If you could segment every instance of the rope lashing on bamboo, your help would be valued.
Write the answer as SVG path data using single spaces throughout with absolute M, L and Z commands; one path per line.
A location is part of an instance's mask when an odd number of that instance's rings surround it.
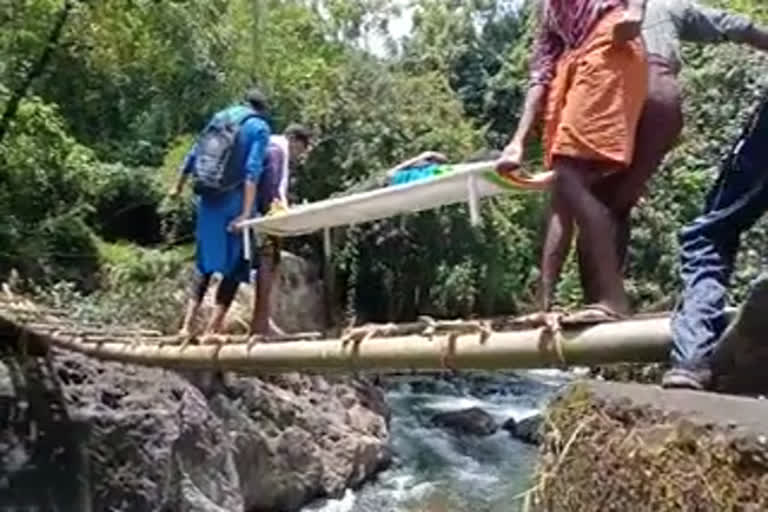
M 561 368 L 567 368 L 568 364 L 563 347 L 564 339 L 563 334 L 562 321 L 565 316 L 564 312 L 556 311 L 543 314 L 543 328 L 542 336 L 549 335 L 551 345 L 557 358 L 559 364 Z
M 356 327 L 345 332 L 345 338 L 262 343 L 266 338 L 240 335 L 188 339 L 178 336 L 159 335 L 156 331 L 132 331 L 123 327 L 80 326 L 71 316 L 65 317 L 63 312 L 39 307 L 28 301 L 14 304 L 0 296 L 0 335 L 18 347 L 20 341 L 34 349 L 34 357 L 53 347 L 76 352 L 102 360 L 172 369 L 273 373 L 296 371 L 323 372 L 414 369 L 431 370 L 482 370 L 556 367 L 567 365 L 611 364 L 617 362 L 653 362 L 666 361 L 671 338 L 667 315 L 647 315 L 622 321 L 587 325 L 564 317 L 562 332 L 552 332 L 515 318 L 500 318 L 488 320 L 434 320 L 428 317 L 421 318 L 419 322 Z
M 483 322 L 479 321 L 445 320 L 437 321 L 428 316 L 419 316 L 419 323 L 424 326 L 419 334 L 430 342 L 434 341 L 434 337 L 439 334 L 446 334 L 446 339 L 441 344 L 441 364 L 445 370 L 457 371 L 451 362 L 456 350 L 456 341 L 458 336 L 468 334 L 479 334 L 479 343 L 484 344 L 493 333 L 488 321 Z M 370 324 L 358 327 L 349 328 L 342 334 L 341 343 L 345 348 L 348 343 L 353 343 L 353 351 L 359 350 L 359 345 L 375 337 L 383 337 L 395 335 L 401 333 L 405 330 L 413 331 L 413 323 L 405 327 L 391 323 L 386 324 Z
M 569 367 L 563 346 L 565 340 L 561 329 L 552 330 L 549 326 L 540 327 L 540 332 L 541 342 L 546 352 L 555 354 L 556 358 L 556 363 L 561 369 Z
M 149 344 L 160 346 L 178 346 L 180 352 L 191 344 L 231 344 L 265 342 L 316 340 L 322 338 L 322 333 L 317 332 L 299 333 L 272 336 L 226 335 L 191 336 L 167 335 L 157 330 L 137 328 L 133 329 L 89 323 L 78 323 L 68 318 L 63 318 L 67 313 L 59 309 L 43 307 L 18 297 L 5 290 L 5 297 L 0 296 L 0 311 L 10 320 L 24 327 L 19 334 L 19 343 L 25 340 L 22 338 L 32 333 L 38 336 L 54 339 L 65 339 L 77 344 L 97 344 L 114 342 L 123 344 L 132 349 Z

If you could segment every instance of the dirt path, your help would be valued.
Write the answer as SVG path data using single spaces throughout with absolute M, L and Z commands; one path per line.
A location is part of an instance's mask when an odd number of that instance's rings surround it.
M 688 420 L 698 424 L 707 425 L 713 424 L 732 429 L 743 429 L 755 435 L 768 435 L 768 400 L 731 395 L 683 390 L 664 390 L 658 386 L 596 381 L 590 381 L 588 385 L 596 397 L 608 402 L 629 401 L 638 406 L 649 406 L 662 412 L 683 415 Z

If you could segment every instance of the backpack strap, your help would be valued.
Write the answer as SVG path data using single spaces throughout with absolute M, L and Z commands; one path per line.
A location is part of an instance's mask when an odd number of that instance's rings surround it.
M 236 121 L 238 128 L 238 133 L 247 121 L 254 118 L 262 118 L 263 120 L 263 115 L 258 112 L 254 110 L 249 108 L 246 113 L 242 114 Z M 238 137 L 236 136 L 231 149 L 232 153 L 234 153 L 238 143 Z M 228 188 L 233 188 L 239 186 L 244 180 L 238 180 L 233 186 Z M 228 167 L 233 166 L 231 157 L 227 163 Z
M 257 111 L 250 108 L 248 108 L 246 113 L 243 114 L 237 121 L 238 126 L 241 127 L 249 120 L 253 118 L 259 118 L 264 119 L 264 115 Z

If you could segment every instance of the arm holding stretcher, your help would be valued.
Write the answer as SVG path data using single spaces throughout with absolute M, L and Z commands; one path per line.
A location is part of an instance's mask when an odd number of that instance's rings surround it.
M 547 96 L 549 83 L 553 77 L 556 64 L 564 49 L 564 44 L 557 34 L 543 27 L 537 36 L 534 46 L 534 51 L 531 62 L 531 80 L 517 128 L 510 141 L 505 148 L 501 157 L 497 163 L 497 171 L 506 174 L 518 171 L 524 158 L 524 148 L 531 131 L 540 118 L 541 112 Z M 621 21 L 614 28 L 614 39 L 618 45 L 640 36 L 645 12 L 646 0 L 627 0 L 626 8 Z

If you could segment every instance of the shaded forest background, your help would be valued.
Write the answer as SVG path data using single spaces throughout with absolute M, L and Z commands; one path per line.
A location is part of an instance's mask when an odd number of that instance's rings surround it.
M 0 279 L 8 279 L 15 268 L 24 286 L 57 303 L 73 303 L 81 312 L 106 311 L 112 320 L 169 325 L 180 304 L 179 280 L 192 261 L 192 197 L 173 203 L 164 198 L 181 159 L 210 113 L 237 99 L 247 87 L 257 83 L 271 97 L 273 129 L 278 132 L 290 121 L 302 121 L 316 128 L 319 143 L 304 167 L 294 173 L 294 199 L 314 201 L 341 191 L 422 150 L 441 150 L 457 160 L 481 149 L 502 147 L 515 126 L 526 86 L 527 60 L 532 34 L 531 6 L 500 0 L 238 0 L 23 0 L 0 3 Z M 463 205 L 353 228 L 338 235 L 342 246 L 336 257 L 340 306 L 360 320 L 405 320 L 422 313 L 444 316 L 518 313 L 531 305 L 545 195 L 520 195 L 490 199 L 483 206 L 483 227 L 472 229 Z M 627 287 L 637 308 L 663 308 L 672 306 L 678 289 L 676 232 L 697 214 L 719 163 L 768 82 L 768 60 L 751 50 L 725 45 L 685 48 L 686 128 L 682 139 L 653 183 L 651 193 L 636 211 Z M 736 277 L 735 300 L 760 267 L 767 239 L 764 223 L 748 235 Z M 558 301 L 566 307 L 581 301 L 578 279 L 572 261 L 558 289 Z M 388 37 L 388 24 L 404 9 L 412 9 L 413 30 L 399 41 Z M 762 0 L 741 0 L 721 3 L 768 23 L 768 8 Z M 320 239 L 306 237 L 288 242 L 288 249 L 320 262 Z M 368 52 L 373 40 L 385 51 Z

